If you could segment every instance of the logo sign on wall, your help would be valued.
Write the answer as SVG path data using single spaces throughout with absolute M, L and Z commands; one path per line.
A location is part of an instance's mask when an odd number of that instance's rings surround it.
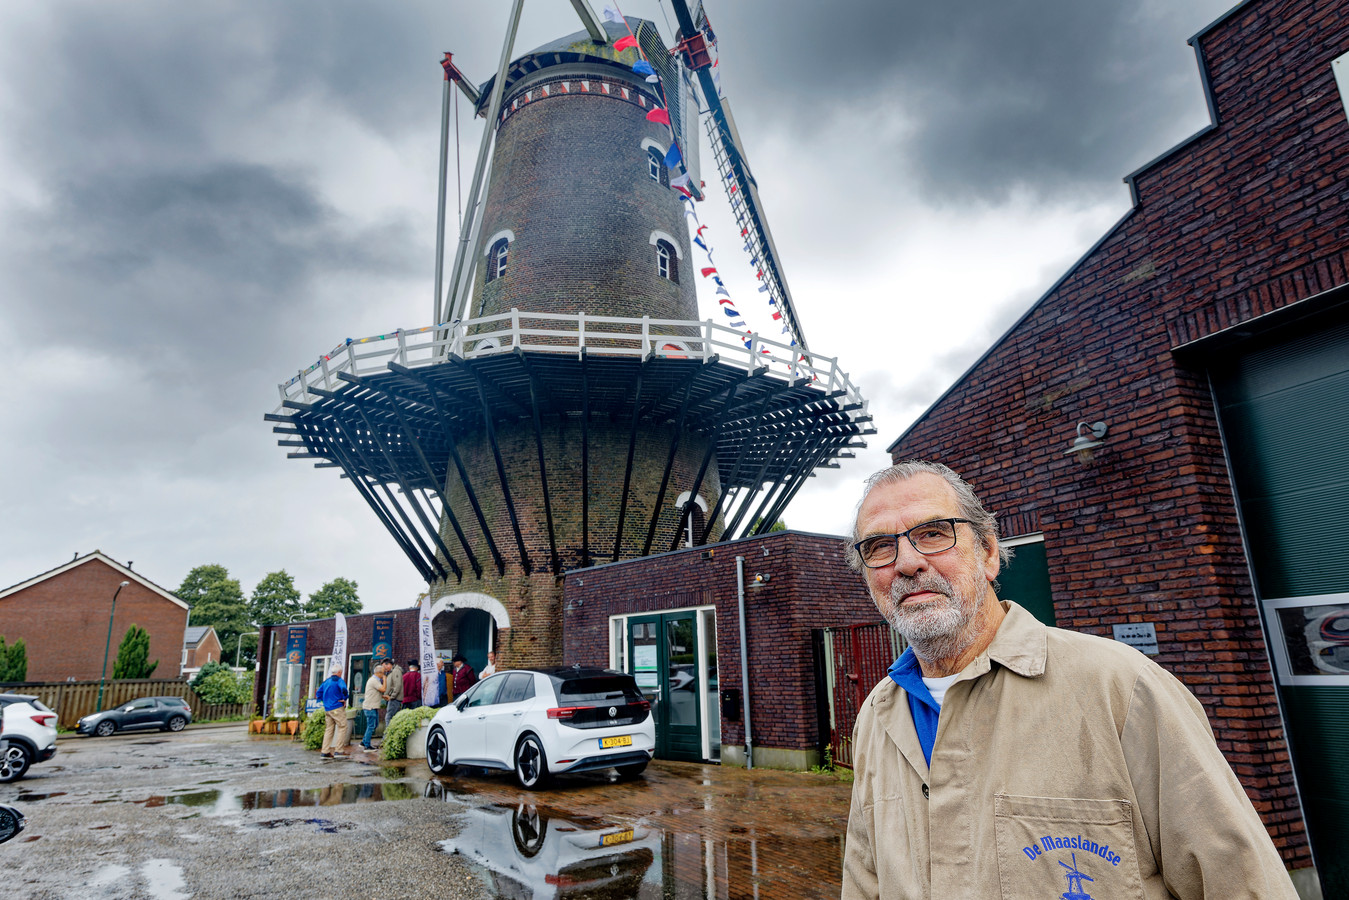
M 393 658 L 393 632 L 394 616 L 376 616 L 373 621 L 373 630 L 372 647 L 373 659 L 377 661 L 387 657 Z
M 289 664 L 302 665 L 305 657 L 307 630 L 302 627 L 290 627 L 288 631 L 286 650 L 286 659 Z

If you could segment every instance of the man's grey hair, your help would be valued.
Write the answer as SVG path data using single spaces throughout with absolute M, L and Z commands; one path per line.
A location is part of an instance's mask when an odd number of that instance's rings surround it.
M 908 460 L 878 471 L 866 479 L 863 494 L 854 513 L 851 536 L 846 543 L 845 560 L 852 570 L 859 573 L 863 571 L 861 558 L 854 546 L 861 538 L 858 529 L 858 517 L 862 505 L 872 490 L 879 486 L 907 480 L 917 475 L 925 473 L 941 477 L 953 490 L 958 501 L 959 516 L 969 520 L 982 546 L 987 549 L 991 546 L 997 546 L 1001 563 L 1005 566 L 1012 557 L 1012 549 L 1000 544 L 996 516 L 985 508 L 969 483 L 946 465 L 928 460 Z

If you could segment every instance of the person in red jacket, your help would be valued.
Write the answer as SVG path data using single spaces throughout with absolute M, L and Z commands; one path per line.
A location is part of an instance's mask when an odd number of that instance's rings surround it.
M 422 704 L 422 683 L 418 660 L 412 659 L 407 663 L 408 669 L 403 676 L 403 708 L 419 708 Z
M 461 655 L 457 655 L 452 658 L 453 672 L 453 695 L 457 697 L 474 685 L 478 680 L 475 672 L 467 663 L 466 659 Z

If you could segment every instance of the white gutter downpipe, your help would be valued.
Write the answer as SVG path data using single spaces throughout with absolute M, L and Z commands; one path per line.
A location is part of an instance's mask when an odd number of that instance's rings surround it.
M 736 562 L 739 620 L 740 660 L 742 679 L 742 709 L 744 722 L 746 765 L 747 770 L 753 768 L 753 750 L 750 709 L 750 698 L 748 668 L 745 600 L 744 557 L 736 556 Z

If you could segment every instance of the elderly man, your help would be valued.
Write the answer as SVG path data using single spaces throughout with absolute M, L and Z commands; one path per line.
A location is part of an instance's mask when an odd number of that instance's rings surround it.
M 1179 681 L 1131 647 L 1106 639 L 1044 626 L 1013 602 L 999 601 L 992 586 L 1004 560 L 995 519 L 958 475 L 941 464 L 913 460 L 884 470 L 869 478 L 847 552 L 850 566 L 861 572 L 881 613 L 905 636 L 909 646 L 860 709 L 854 736 L 855 779 L 845 853 L 842 897 L 853 898 L 1192 898 L 1297 898 L 1286 870 L 1251 803 L 1216 746 L 1203 709 Z
M 323 705 L 325 718 L 325 728 L 321 754 L 322 758 L 331 758 L 335 756 L 344 756 L 348 738 L 348 721 L 346 713 L 346 705 L 349 694 L 347 686 L 342 677 L 342 670 L 340 666 L 333 666 L 329 673 L 329 677 L 322 682 L 316 692 L 316 699 Z

